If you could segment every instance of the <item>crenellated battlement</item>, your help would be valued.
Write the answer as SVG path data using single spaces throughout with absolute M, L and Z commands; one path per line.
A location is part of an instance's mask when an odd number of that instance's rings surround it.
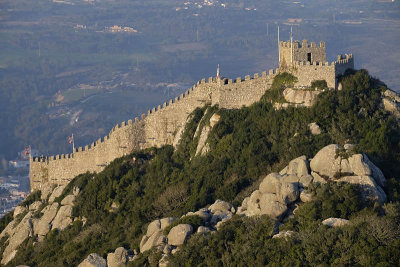
M 324 48 L 325 50 L 325 42 L 321 41 L 319 44 L 319 46 L 317 46 L 316 42 L 313 42 L 309 43 L 308 40 L 304 40 L 300 43 L 299 39 L 295 41 L 293 41 L 293 49 L 294 48 L 298 49 L 301 48 Z M 290 41 L 280 41 L 279 44 L 280 48 L 291 48 L 291 44 L 292 44 Z
M 193 112 L 195 108 L 209 104 L 214 105 L 218 104 L 220 108 L 239 108 L 250 105 L 259 100 L 270 87 L 277 74 L 285 71 L 290 72 L 298 78 L 297 86 L 309 86 L 313 80 L 326 80 L 329 88 L 337 88 L 336 77 L 341 74 L 348 68 L 354 68 L 354 60 L 352 54 L 339 55 L 335 61 L 327 63 L 325 55 L 325 42 L 320 42 L 318 47 L 315 42 L 304 41 L 300 42 L 279 42 L 279 68 L 273 69 L 234 79 L 214 77 L 204 78 L 198 81 L 190 88 L 180 95 L 150 109 L 138 117 L 116 124 L 107 135 L 83 147 L 76 148 L 74 153 L 49 156 L 31 157 L 30 162 L 30 172 L 31 190 L 41 189 L 44 184 L 66 184 L 77 175 L 86 172 L 99 172 L 114 159 L 130 153 L 136 150 L 152 147 L 157 147 L 167 144 L 176 145 L 184 128 L 188 115 Z

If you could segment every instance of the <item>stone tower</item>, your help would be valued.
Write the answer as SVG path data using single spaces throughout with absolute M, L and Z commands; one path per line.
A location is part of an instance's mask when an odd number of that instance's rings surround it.
M 310 62 L 311 64 L 315 62 L 326 62 L 325 42 L 320 42 L 319 48 L 314 41 L 309 45 L 308 40 L 303 40 L 301 44 L 297 41 L 279 42 L 279 68 L 283 70 L 294 66 L 294 63 L 298 61 L 305 62 Z

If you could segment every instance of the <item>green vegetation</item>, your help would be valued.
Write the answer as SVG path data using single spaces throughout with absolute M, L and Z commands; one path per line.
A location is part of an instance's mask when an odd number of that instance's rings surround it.
M 62 232 L 52 231 L 43 243 L 32 246 L 34 240 L 30 239 L 22 244 L 10 266 L 24 263 L 33 266 L 75 266 L 90 253 L 98 253 L 102 256 L 120 246 L 137 248 L 148 223 L 157 218 L 176 216 L 204 207 L 219 198 L 238 205 L 254 188 L 260 178 L 272 171 L 279 171 L 292 159 L 302 155 L 312 156 L 326 144 L 350 142 L 356 144 L 356 151 L 365 152 L 382 170 L 390 183 L 385 189 L 394 211 L 398 206 L 400 187 L 400 131 L 394 118 L 379 108 L 381 90 L 386 87 L 377 80 L 371 78 L 365 70 L 346 74 L 342 79 L 343 91 L 326 91 L 320 94 L 316 104 L 310 108 L 289 108 L 285 110 L 275 110 L 269 101 L 261 101 L 249 107 L 236 110 L 214 109 L 222 117 L 209 134 L 210 152 L 204 156 L 192 156 L 197 144 L 193 137 L 203 115 L 212 116 L 206 109 L 198 109 L 192 114 L 177 150 L 170 146 L 148 149 L 115 160 L 99 174 L 86 173 L 75 178 L 64 191 L 64 196 L 76 186 L 81 189 L 73 212 L 76 217 L 84 216 L 88 220 L 84 227 L 79 220 Z M 386 207 L 372 207 L 360 200 L 357 188 L 346 185 L 328 185 L 315 188 L 315 207 L 310 204 L 303 205 L 299 210 L 299 217 L 287 222 L 287 228 L 301 231 L 300 238 L 284 242 L 271 238 L 271 221 L 267 218 L 237 218 L 226 224 L 224 230 L 214 235 L 196 237 L 188 245 L 199 258 L 191 258 L 189 249 L 184 248 L 181 254 L 193 265 L 214 261 L 221 264 L 232 265 L 237 261 L 245 259 L 254 264 L 298 265 L 323 264 L 352 265 L 356 264 L 369 265 L 387 261 L 390 265 L 398 259 L 398 240 L 392 241 L 393 237 L 369 237 L 372 225 L 361 221 L 371 215 L 380 228 L 387 219 L 391 224 L 397 217 L 389 220 Z M 314 224 L 328 216 L 341 216 L 352 219 L 357 218 L 359 224 L 337 229 Z M 307 125 L 311 122 L 316 122 L 324 132 L 319 135 L 311 135 Z M 145 265 L 153 262 L 159 255 L 149 251 L 140 261 Z M 211 249 L 195 250 L 206 243 Z M 186 218 L 196 225 L 197 218 Z M 113 203 L 117 204 L 118 209 L 111 209 Z M 316 229 L 310 230 L 310 225 L 315 225 Z M 345 261 L 347 250 L 349 258 Z
M 321 90 L 322 89 L 326 89 L 328 88 L 327 83 L 325 80 L 315 80 L 311 82 L 311 88 L 316 90 L 317 89 Z
M 288 87 L 293 87 L 294 83 L 298 82 L 297 81 L 297 78 L 291 74 L 286 72 L 276 75 L 275 77 L 272 84 L 271 88 L 264 95 L 262 99 L 262 101 L 273 103 L 282 103 L 286 102 L 286 101 L 282 94 L 284 90 Z
M 13 220 L 13 213 L 15 212 L 11 211 L 8 213 L 0 219 L 0 233 L 4 230 L 7 225 Z
M 397 266 L 400 261 L 400 239 L 398 238 L 400 217 L 400 207 L 399 203 L 386 205 L 379 210 L 374 210 L 363 205 L 358 198 L 357 190 L 350 185 L 328 184 L 321 186 L 316 190 L 315 201 L 304 204 L 298 208 L 295 216 L 303 227 L 291 228 L 297 232 L 287 238 L 272 238 L 274 226 L 274 222 L 266 216 L 245 218 L 236 216 L 222 225 L 221 229 L 214 234 L 208 235 L 199 234 L 192 236 L 186 245 L 182 246 L 180 251 L 168 258 L 172 266 L 240 266 L 244 264 L 248 266 L 321 266 L 337 265 L 342 266 Z M 322 224 L 320 219 L 340 215 L 346 217 L 351 214 L 351 225 L 335 228 L 330 228 Z M 356 205 L 351 201 L 356 200 Z
M 313 195 L 313 202 L 304 203 L 296 212 L 295 217 L 287 220 L 282 229 L 285 230 L 293 230 L 297 231 L 306 229 L 311 230 L 316 227 L 324 220 L 331 217 L 336 218 L 350 219 L 354 214 L 367 207 L 374 207 L 369 203 L 363 201 L 360 191 L 361 189 L 357 186 L 346 183 L 330 183 L 323 185 L 312 184 L 308 189 Z
M 25 206 L 27 207 L 33 203 L 41 200 L 41 191 L 37 190 L 28 195 L 28 197 L 19 205 L 21 206 Z

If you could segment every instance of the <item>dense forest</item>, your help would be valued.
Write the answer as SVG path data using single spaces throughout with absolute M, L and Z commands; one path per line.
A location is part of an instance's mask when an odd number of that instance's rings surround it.
M 85 225 L 78 219 L 64 231 L 52 230 L 41 243 L 35 243 L 34 237 L 27 239 L 21 246 L 15 258 L 9 265 L 27 264 L 31 266 L 71 266 L 79 264 L 88 254 L 95 252 L 102 256 L 120 246 L 136 250 L 148 223 L 157 218 L 176 216 L 204 207 L 218 199 L 230 201 L 236 206 L 257 187 L 261 179 L 268 173 L 281 170 L 291 160 L 302 155 L 312 156 L 324 146 L 332 143 L 343 144 L 349 140 L 355 145 L 358 152 L 365 153 L 383 172 L 387 180 L 385 191 L 388 197 L 388 203 L 382 204 L 362 201 L 357 185 L 329 184 L 312 186 L 313 201 L 302 205 L 295 217 L 283 222 L 282 229 L 293 230 L 298 234 L 289 240 L 271 238 L 273 223 L 269 217 L 235 217 L 223 226 L 216 234 L 195 236 L 177 253 L 170 257 L 170 262 L 179 266 L 196 265 L 205 266 L 234 265 L 244 261 L 249 265 L 370 265 L 393 266 L 400 262 L 398 231 L 400 220 L 400 132 L 398 120 L 380 108 L 381 93 L 388 88 L 377 79 L 370 77 L 366 70 L 348 72 L 342 79 L 343 91 L 328 90 L 320 94 L 315 104 L 310 108 L 290 108 L 282 110 L 275 110 L 271 102 L 276 96 L 273 90 L 267 92 L 261 100 L 249 107 L 235 110 L 218 109 L 218 106 L 199 108 L 193 112 L 177 149 L 167 146 L 139 151 L 115 160 L 99 174 L 88 173 L 77 176 L 65 189 L 63 193 L 56 201 L 60 201 L 76 187 L 80 188 L 81 192 L 76 199 L 73 212 L 75 217 L 88 218 Z M 219 123 L 213 128 L 208 138 L 210 152 L 203 156 L 195 156 L 198 138 L 193 138 L 196 128 L 204 126 L 203 116 L 211 116 L 216 111 L 221 117 Z M 151 250 L 141 255 L 139 259 L 128 264 L 153 266 L 161 256 L 157 250 Z M 341 228 L 328 228 L 319 222 L 333 216 L 350 219 L 354 224 Z M 273 88 L 278 91 L 294 81 L 290 76 L 282 74 L 274 81 Z M 312 135 L 307 125 L 314 121 L 322 128 L 322 135 Z M 13 217 L 9 215 L 0 220 L 1 231 Z M 35 193 L 26 200 L 28 204 L 39 198 L 41 194 Z M 35 215 L 38 219 L 41 215 L 39 210 Z M 119 207 L 112 212 L 113 205 Z

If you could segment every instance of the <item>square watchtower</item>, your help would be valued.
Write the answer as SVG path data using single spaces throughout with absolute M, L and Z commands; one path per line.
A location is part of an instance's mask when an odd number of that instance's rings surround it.
M 297 40 L 293 42 L 285 42 L 281 41 L 279 44 L 279 69 L 286 69 L 294 65 L 294 63 L 299 61 L 304 62 L 310 62 L 311 64 L 315 62 L 326 62 L 325 42 L 321 42 L 318 48 L 315 42 L 308 43 L 308 40 L 303 40 L 301 44 Z

